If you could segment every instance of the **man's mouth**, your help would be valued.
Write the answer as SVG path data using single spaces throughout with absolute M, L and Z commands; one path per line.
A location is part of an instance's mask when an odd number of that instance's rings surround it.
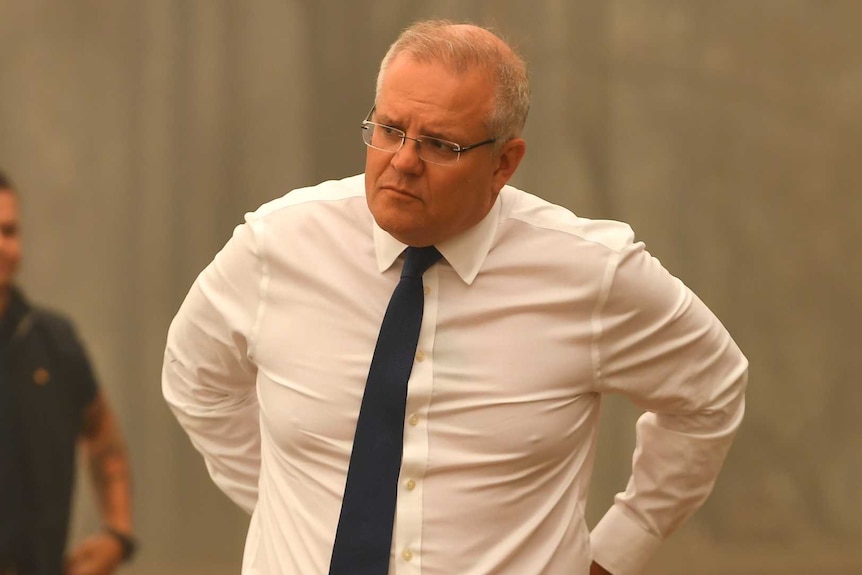
M 407 189 L 401 187 L 388 185 L 383 185 L 381 188 L 395 193 L 401 195 L 416 199 L 419 199 L 419 196 Z

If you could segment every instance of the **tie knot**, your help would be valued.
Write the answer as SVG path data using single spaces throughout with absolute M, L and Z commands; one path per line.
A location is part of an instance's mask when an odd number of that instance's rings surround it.
M 401 276 L 401 278 L 421 278 L 426 270 L 442 257 L 439 251 L 433 246 L 418 248 L 410 246 L 406 250 L 406 254 Z

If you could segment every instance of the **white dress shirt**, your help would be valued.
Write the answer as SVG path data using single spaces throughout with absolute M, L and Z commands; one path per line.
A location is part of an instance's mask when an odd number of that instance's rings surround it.
M 708 495 L 743 415 L 747 362 L 723 326 L 696 296 L 649 255 L 624 223 L 587 220 L 507 185 L 486 218 L 470 231 L 436 246 L 445 258 L 424 274 L 425 306 L 415 363 L 409 380 L 402 465 L 389 573 L 399 575 L 586 575 L 593 557 L 616 575 L 638 572 L 663 538 L 694 512 Z M 252 513 L 243 562 L 243 575 L 314 575 L 327 573 L 361 399 L 380 324 L 399 275 L 405 246 L 377 227 L 366 205 L 362 175 L 292 192 L 252 212 L 194 284 L 169 330 L 163 373 L 163 391 L 167 401 L 205 460 L 212 478 L 237 504 Z M 637 443 L 631 480 L 591 536 L 584 513 L 593 460 L 602 393 L 621 393 L 646 411 L 637 424 Z

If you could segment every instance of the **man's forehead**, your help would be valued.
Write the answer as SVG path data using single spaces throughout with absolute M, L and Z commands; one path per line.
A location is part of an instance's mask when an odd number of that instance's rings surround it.
M 485 106 L 478 106 L 475 99 L 471 98 L 467 93 L 455 96 L 451 94 L 436 94 L 432 91 L 424 92 L 413 92 L 389 87 L 384 83 L 376 98 L 374 116 L 377 121 L 404 124 L 409 123 L 420 129 L 452 132 L 470 131 L 474 124 L 482 125 L 482 120 L 489 112 Z
M 17 221 L 19 209 L 17 196 L 14 192 L 7 190 L 0 190 L 0 221 L 4 222 L 13 221 L 11 220 Z
M 455 130 L 463 122 L 459 120 L 458 111 L 434 102 L 421 102 L 400 97 L 394 94 L 390 97 L 385 91 L 381 91 L 376 103 L 374 114 L 376 120 L 385 123 L 404 125 L 409 125 L 429 131 Z
M 8 204 L 17 204 L 18 202 L 17 193 L 13 190 L 5 188 L 0 188 L 0 202 Z

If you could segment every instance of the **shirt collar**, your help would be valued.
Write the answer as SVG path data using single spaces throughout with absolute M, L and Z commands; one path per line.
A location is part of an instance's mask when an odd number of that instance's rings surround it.
M 501 196 L 498 195 L 494 204 L 488 214 L 476 225 L 461 234 L 435 245 L 449 264 L 466 284 L 471 285 L 478 274 L 495 238 L 501 211 Z M 378 269 L 382 273 L 390 268 L 407 246 L 379 227 L 375 221 L 373 225 L 374 243 Z

